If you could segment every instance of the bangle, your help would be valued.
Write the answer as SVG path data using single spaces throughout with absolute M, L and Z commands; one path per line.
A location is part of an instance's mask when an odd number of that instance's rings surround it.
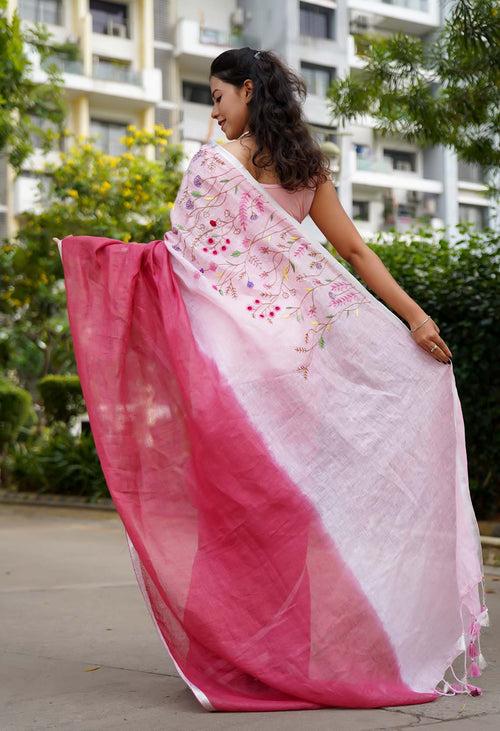
M 425 320 L 416 327 L 412 329 L 410 327 L 410 332 L 412 333 L 414 332 L 422 326 L 429 320 L 431 319 L 430 316 L 427 316 Z

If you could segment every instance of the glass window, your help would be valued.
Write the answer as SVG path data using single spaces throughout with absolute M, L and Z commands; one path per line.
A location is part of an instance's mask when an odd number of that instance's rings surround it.
M 416 156 L 415 152 L 398 150 L 384 149 L 383 152 L 383 157 L 391 161 L 393 171 L 394 170 L 403 171 L 416 171 Z
M 487 207 L 470 204 L 459 204 L 459 220 L 461 223 L 468 222 L 472 223 L 480 230 L 484 228 L 488 225 L 488 214 Z
M 353 220 L 369 221 L 369 202 L 367 201 L 353 200 L 352 211 L 353 211 L 352 216 Z
M 91 136 L 96 138 L 96 146 L 105 153 L 112 155 L 121 155 L 127 148 L 120 142 L 120 138 L 126 134 L 126 130 L 128 123 L 120 123 L 97 119 L 91 119 L 90 126 L 90 132 Z
M 19 14 L 22 19 L 34 22 L 56 25 L 62 25 L 62 0 L 19 0 Z
M 300 2 L 300 34 L 306 36 L 328 39 L 333 39 L 334 35 L 333 31 L 334 21 L 334 10 L 329 8 L 314 5 L 303 2 Z
M 202 104 L 211 105 L 213 104 L 210 87 L 209 85 L 187 81 L 183 81 L 182 86 L 183 100 Z
M 89 0 L 89 6 L 92 17 L 92 29 L 94 33 L 113 35 L 120 37 L 129 37 L 128 20 L 128 5 L 124 4 L 109 2 L 105 0 Z
M 301 74 L 306 84 L 308 93 L 326 98 L 327 91 L 335 76 L 335 70 L 332 68 L 306 62 L 301 62 Z

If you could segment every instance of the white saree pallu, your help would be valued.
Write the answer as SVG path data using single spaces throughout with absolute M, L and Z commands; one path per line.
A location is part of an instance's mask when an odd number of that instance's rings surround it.
M 488 624 L 479 530 L 470 497 L 463 418 L 452 366 L 437 361 L 414 342 L 407 327 L 322 246 L 309 240 L 302 225 L 282 209 L 231 153 L 214 142 L 203 145 L 191 160 L 180 186 L 165 239 L 144 243 L 89 236 L 66 236 L 61 245 L 69 318 L 78 371 L 100 462 L 112 497 L 123 524 L 137 579 L 160 636 L 181 677 L 205 709 L 219 711 L 265 711 L 332 707 L 361 708 L 427 703 L 445 694 L 481 694 L 471 682 L 486 664 L 479 643 L 481 627 Z

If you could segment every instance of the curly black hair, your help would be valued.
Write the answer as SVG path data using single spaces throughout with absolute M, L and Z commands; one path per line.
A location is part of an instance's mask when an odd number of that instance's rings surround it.
M 290 191 L 306 188 L 313 188 L 331 178 L 329 159 L 312 136 L 305 120 L 301 104 L 307 93 L 306 83 L 272 51 L 260 50 L 256 58 L 257 49 L 245 47 L 224 51 L 213 60 L 210 67 L 210 74 L 241 89 L 246 78 L 253 80 L 253 93 L 249 103 L 249 129 L 255 137 L 257 149 L 252 156 L 252 162 L 255 167 L 267 168 L 273 167 L 282 187 Z

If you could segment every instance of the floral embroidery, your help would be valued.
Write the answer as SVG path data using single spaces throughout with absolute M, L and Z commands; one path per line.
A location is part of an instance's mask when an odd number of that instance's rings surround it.
M 237 167 L 229 165 L 226 159 L 209 145 L 204 145 L 193 157 L 183 179 L 172 214 L 172 232 L 178 234 L 179 245 L 173 246 L 195 266 L 194 278 L 199 281 L 203 276 L 220 295 L 239 300 L 249 316 L 272 327 L 277 321 L 293 318 L 304 325 L 303 342 L 293 349 L 303 357 L 296 370 L 307 380 L 315 352 L 324 347 L 333 324 L 341 315 L 358 314 L 360 304 L 368 302 L 368 298 L 341 272 L 332 267 L 327 255 L 318 252 L 308 240 L 297 234 L 294 226 L 267 203 L 261 192 L 253 187 Z M 176 217 L 177 206 L 189 212 L 185 226 Z M 236 193 L 238 204 L 236 213 L 230 203 Z M 195 160 L 197 173 L 191 170 Z

